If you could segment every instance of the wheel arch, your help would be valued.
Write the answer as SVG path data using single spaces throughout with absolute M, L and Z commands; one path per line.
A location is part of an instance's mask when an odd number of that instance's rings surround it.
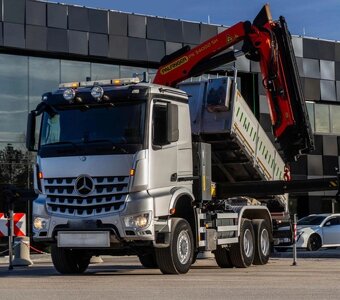
M 170 216 L 173 218 L 181 218 L 186 220 L 190 225 L 194 239 L 195 243 L 195 247 L 197 246 L 196 217 L 193 205 L 194 197 L 192 193 L 189 190 L 182 188 L 175 191 L 171 200 L 169 210 L 175 209 L 175 212 Z
M 260 206 L 244 206 L 239 210 L 238 225 L 238 234 L 240 234 L 241 219 L 244 218 L 251 220 L 256 219 L 262 219 L 266 221 L 269 224 L 270 228 L 270 238 L 272 241 L 273 235 L 273 231 L 272 218 L 269 211 L 266 207 Z
M 318 236 L 320 238 L 321 242 L 321 248 L 323 244 L 323 237 L 319 232 L 315 231 L 314 231 L 310 233 L 308 237 L 307 244 L 308 242 L 312 235 L 313 236 Z

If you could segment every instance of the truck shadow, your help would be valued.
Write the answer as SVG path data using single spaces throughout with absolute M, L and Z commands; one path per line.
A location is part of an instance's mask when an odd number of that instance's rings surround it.
M 40 264 L 39 266 L 35 265 L 28 267 L 16 267 L 12 270 L 9 270 L 7 265 L 0 265 L 0 277 L 15 277 L 28 278 L 45 276 L 47 277 L 58 276 L 66 276 L 70 277 L 75 276 L 101 276 L 124 275 L 129 275 L 133 276 L 144 275 L 154 275 L 161 274 L 158 269 L 146 269 L 139 265 L 102 265 L 90 266 L 85 273 L 81 274 L 61 274 L 56 271 L 53 266 L 49 265 L 43 266 Z M 130 273 L 137 270 L 134 274 Z M 143 271 L 142 273 L 138 272 L 139 271 Z

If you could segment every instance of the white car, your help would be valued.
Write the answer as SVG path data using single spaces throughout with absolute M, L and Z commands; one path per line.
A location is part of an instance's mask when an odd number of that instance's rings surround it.
M 297 223 L 297 248 L 305 248 L 310 251 L 316 251 L 322 247 L 326 248 L 331 247 L 336 247 L 340 246 L 340 214 L 313 214 L 299 220 Z

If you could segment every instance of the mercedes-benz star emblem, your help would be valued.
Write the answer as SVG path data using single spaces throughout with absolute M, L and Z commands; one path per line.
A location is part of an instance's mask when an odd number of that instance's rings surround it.
M 94 184 L 93 180 L 90 176 L 86 175 L 81 175 L 76 179 L 75 186 L 75 190 L 78 194 L 82 196 L 86 196 L 88 195 L 92 192 L 94 188 Z

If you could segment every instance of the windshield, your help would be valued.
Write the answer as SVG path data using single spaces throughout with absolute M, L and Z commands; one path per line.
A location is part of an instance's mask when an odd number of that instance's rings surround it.
M 103 151 L 108 154 L 115 153 L 134 153 L 142 148 L 144 138 L 145 102 L 138 102 L 136 103 L 129 103 L 109 105 L 103 105 L 91 107 L 85 106 L 69 109 L 56 109 L 56 114 L 52 116 L 45 112 L 43 116 L 40 139 L 40 151 L 49 156 L 55 154 L 62 152 L 76 155 L 81 154 L 102 154 Z
M 308 216 L 301 219 L 297 222 L 297 225 L 320 225 L 322 222 L 326 217 L 327 216 Z

